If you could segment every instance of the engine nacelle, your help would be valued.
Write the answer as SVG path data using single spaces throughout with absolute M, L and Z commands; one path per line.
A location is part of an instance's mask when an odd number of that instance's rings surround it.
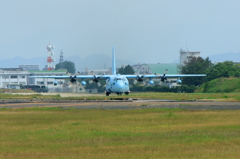
M 181 84 L 182 82 L 179 78 L 177 81 L 178 84 Z
M 86 82 L 84 81 L 82 81 L 81 84 L 82 86 L 86 86 Z
M 148 83 L 150 84 L 148 85 L 154 85 L 154 81 L 150 80 Z
M 56 81 L 53 82 L 54 86 L 57 86 L 58 82 Z

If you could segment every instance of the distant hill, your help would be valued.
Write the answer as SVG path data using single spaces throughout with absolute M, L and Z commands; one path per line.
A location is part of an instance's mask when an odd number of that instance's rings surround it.
M 221 93 L 236 92 L 240 93 L 240 87 L 239 82 L 240 84 L 240 78 L 232 77 L 234 78 L 226 78 L 220 77 L 222 78 L 215 79 L 206 83 L 205 83 L 199 88 L 194 92 L 205 93 Z
M 85 71 L 86 66 L 90 72 L 90 70 L 95 70 L 110 69 L 108 68 L 112 67 L 112 58 L 104 54 L 92 54 L 94 55 L 90 55 L 84 58 L 80 58 L 79 56 L 74 56 L 66 57 L 65 60 L 67 60 L 71 61 L 75 63 L 76 70 L 79 71 Z M 122 65 L 123 64 L 128 65 L 132 65 L 135 64 L 131 61 L 126 60 L 122 60 L 116 59 L 116 67 L 121 67 Z
M 44 66 L 45 65 L 47 65 L 46 57 L 39 57 L 28 59 L 23 58 L 19 56 L 18 56 L 10 59 L 8 59 L 0 60 L 0 68 L 17 68 L 20 66 L 18 65 L 25 64 L 36 64 L 40 65 L 41 70 Z
M 79 56 L 72 56 L 64 57 L 64 61 L 65 60 L 71 61 L 75 63 L 76 70 L 81 72 L 85 71 L 86 66 L 89 70 L 95 70 L 108 69 L 110 68 L 112 64 L 112 58 L 104 54 L 92 54 L 94 55 L 90 55 L 84 58 L 82 58 Z M 19 56 L 11 59 L 8 59 L 0 60 L 0 68 L 17 68 L 22 64 L 37 64 L 39 65 L 41 70 L 46 64 L 47 66 L 47 60 L 46 62 L 47 57 L 39 57 L 28 59 L 23 58 Z M 128 65 L 129 63 L 130 65 L 134 64 L 132 61 L 116 59 L 116 66 L 121 68 L 122 64 Z M 59 63 L 59 58 L 53 63 L 55 64 Z
M 217 54 L 208 56 L 211 61 L 214 62 L 230 61 L 236 62 L 240 62 L 240 51 L 239 53 L 235 53 L 229 52 L 227 53 Z
M 64 61 L 65 60 L 71 61 L 75 63 L 76 70 L 81 72 L 85 71 L 86 66 L 89 70 L 94 70 L 109 69 L 111 66 L 112 62 L 111 57 L 108 56 L 104 54 L 93 54 L 82 58 L 77 55 L 64 57 Z M 19 65 L 24 64 L 38 64 L 40 67 L 41 70 L 46 64 L 47 66 L 47 60 L 46 62 L 47 57 L 37 57 L 29 59 L 26 59 L 22 57 L 18 56 L 13 58 L 9 59 L 0 60 L 0 68 L 18 68 Z M 239 62 L 240 60 L 240 53 L 234 53 L 228 52 L 230 53 L 225 53 L 208 56 L 212 62 L 230 61 Z M 121 68 L 122 64 L 129 65 L 137 64 L 129 60 L 124 60 L 116 59 L 116 66 Z M 56 60 L 54 63 L 55 64 L 59 63 L 59 59 L 58 57 L 57 59 L 55 55 Z M 174 61 L 174 63 L 178 63 L 180 59 L 178 59 Z

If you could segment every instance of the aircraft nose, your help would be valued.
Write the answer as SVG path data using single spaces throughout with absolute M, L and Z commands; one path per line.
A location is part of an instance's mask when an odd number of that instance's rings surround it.
M 126 84 L 125 86 L 124 82 L 122 82 L 118 81 L 116 85 L 117 86 L 119 91 L 122 92 L 126 92 L 127 91 L 126 88 Z

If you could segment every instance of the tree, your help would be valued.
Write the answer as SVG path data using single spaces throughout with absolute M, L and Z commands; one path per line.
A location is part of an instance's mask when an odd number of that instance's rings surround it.
M 207 78 L 208 81 L 221 77 L 240 77 L 240 67 L 232 62 L 233 61 L 227 61 L 219 63 L 218 63 L 212 67 L 211 67 L 206 70 Z
M 206 74 L 206 71 L 207 69 L 212 67 L 213 65 L 207 56 L 206 60 L 201 57 L 193 57 L 189 62 L 185 62 L 185 64 L 184 66 L 180 66 L 180 72 L 183 74 Z M 206 78 L 204 77 L 186 77 L 182 78 L 182 84 L 189 85 L 196 85 L 194 86 L 200 85 L 206 81 Z
M 134 74 L 135 73 L 133 68 L 129 65 L 125 66 L 127 67 L 121 67 L 118 71 L 119 74 L 125 74 L 123 75 L 130 74 Z
M 60 64 L 61 63 L 56 64 L 55 69 L 55 70 L 59 69 L 67 69 L 68 72 L 72 74 L 74 74 L 76 70 L 75 68 L 75 64 L 73 62 L 69 61 L 64 61 L 64 62 Z M 60 67 L 61 64 L 61 68 Z

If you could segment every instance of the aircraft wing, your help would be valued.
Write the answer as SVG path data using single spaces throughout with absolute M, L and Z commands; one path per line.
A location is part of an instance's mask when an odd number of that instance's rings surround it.
M 125 76 L 127 78 L 139 78 L 137 77 L 146 78 L 159 78 L 163 77 L 167 78 L 171 78 L 188 77 L 199 77 L 206 76 L 206 74 L 167 74 L 165 75 L 122 75 Z M 72 78 L 81 79 L 90 79 L 97 78 L 106 79 L 111 77 L 113 75 L 79 75 L 75 77 L 74 75 L 72 76 L 29 76 L 29 78 L 46 78 L 63 79 L 68 79 Z
M 206 74 L 168 74 L 164 75 L 123 75 L 127 78 L 139 78 L 137 77 L 146 78 L 159 78 L 163 77 L 168 78 L 173 78 L 188 77 L 199 77 L 206 76 Z
M 98 78 L 105 79 L 110 78 L 111 75 L 80 75 L 76 76 L 72 75 L 74 76 L 29 76 L 29 78 L 47 78 L 62 79 L 69 79 L 73 78 L 80 79 L 89 79 Z

